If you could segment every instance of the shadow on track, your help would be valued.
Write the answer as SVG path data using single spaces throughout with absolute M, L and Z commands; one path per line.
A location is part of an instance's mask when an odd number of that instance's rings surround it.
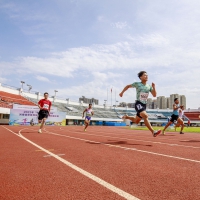
M 108 140 L 110 142 L 104 142 L 96 143 L 87 141 L 86 143 L 93 144 L 103 144 L 118 145 L 123 145 L 138 146 L 143 146 L 152 147 L 152 145 L 137 144 L 129 143 L 126 141 L 122 141 Z
M 192 142 L 192 143 L 196 142 L 200 142 L 200 140 L 190 140 L 186 141 L 179 141 L 182 142 Z

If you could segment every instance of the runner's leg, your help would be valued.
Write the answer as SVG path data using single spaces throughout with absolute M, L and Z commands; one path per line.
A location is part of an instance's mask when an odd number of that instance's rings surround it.
M 125 115 L 124 117 L 123 115 L 123 119 L 128 119 L 137 124 L 141 121 L 142 118 L 139 118 L 137 115 L 136 117 L 130 116 Z
M 140 115 L 143 119 L 145 124 L 149 130 L 153 133 L 154 133 L 154 131 L 148 119 L 148 113 L 147 115 L 146 111 L 144 111 L 140 113 Z
M 43 118 L 40 126 L 40 129 L 42 129 L 45 123 L 46 119 L 47 118 Z
M 86 130 L 89 124 L 89 122 L 86 118 L 85 120 L 84 124 L 85 122 L 85 126 L 84 130 Z
M 173 122 L 169 121 L 163 130 L 164 133 L 165 131 L 172 123 Z
M 184 133 L 182 132 L 184 128 L 184 123 L 182 119 L 180 118 L 179 117 L 178 122 L 181 126 L 181 127 L 180 133 Z
M 176 129 L 178 126 L 179 128 L 181 124 L 179 123 L 177 123 L 174 128 L 175 128 L 175 130 L 176 132 Z
M 89 125 L 90 122 L 89 119 L 86 125 L 85 129 L 87 129 L 87 128 Z

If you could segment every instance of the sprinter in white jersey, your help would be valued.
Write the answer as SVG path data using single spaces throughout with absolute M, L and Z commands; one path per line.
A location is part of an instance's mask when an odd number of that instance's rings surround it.
M 178 111 L 179 115 L 179 118 L 183 120 L 184 110 L 184 106 L 180 107 Z M 176 132 L 176 129 L 178 126 L 179 128 L 181 124 L 180 123 L 176 123 L 174 127 Z
M 92 104 L 89 104 L 89 107 L 84 110 L 82 118 L 83 117 L 84 119 L 84 114 L 86 111 L 85 123 L 84 121 L 85 126 L 84 130 L 85 132 L 90 123 L 91 119 L 91 118 L 94 114 L 93 110 L 92 109 Z

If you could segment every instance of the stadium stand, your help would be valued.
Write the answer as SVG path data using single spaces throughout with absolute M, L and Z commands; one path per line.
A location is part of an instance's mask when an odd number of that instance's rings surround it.
M 77 116 L 82 116 L 83 112 L 87 107 L 86 106 L 78 105 L 69 104 L 56 102 L 52 102 L 52 106 L 57 107 L 58 111 L 66 112 L 66 115 Z M 119 119 L 118 115 L 117 114 L 114 110 L 107 110 L 103 108 L 97 108 L 93 107 L 93 110 L 95 114 L 95 117 L 100 118 L 108 118 Z M 38 103 L 38 100 L 33 98 L 29 98 L 30 101 L 36 104 Z
M 195 120 L 196 122 L 196 120 L 199 121 L 200 121 L 200 112 L 184 112 L 184 114 L 188 119 L 192 121 L 193 120 Z
M 12 108 L 13 106 L 13 104 L 28 105 L 36 105 L 34 104 L 33 103 L 29 101 L 25 98 L 20 95 L 13 94 L 2 91 L 0 91 L 0 107 L 8 108 Z

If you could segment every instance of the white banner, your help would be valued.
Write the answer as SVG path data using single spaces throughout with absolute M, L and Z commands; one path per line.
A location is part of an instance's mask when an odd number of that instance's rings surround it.
M 20 109 L 11 109 L 10 112 L 9 125 L 30 125 L 31 123 L 31 122 L 36 125 L 38 125 L 38 114 L 39 110 L 30 110 L 24 109 L 26 110 Z M 66 113 L 64 112 L 50 112 L 50 115 L 46 121 L 46 125 L 56 125 L 65 126 L 66 124 Z
M 14 104 L 13 107 L 13 109 L 19 109 L 26 110 L 30 110 L 39 111 L 39 107 L 38 106 L 34 106 L 24 105 Z M 57 107 L 51 107 L 51 112 L 57 112 Z

